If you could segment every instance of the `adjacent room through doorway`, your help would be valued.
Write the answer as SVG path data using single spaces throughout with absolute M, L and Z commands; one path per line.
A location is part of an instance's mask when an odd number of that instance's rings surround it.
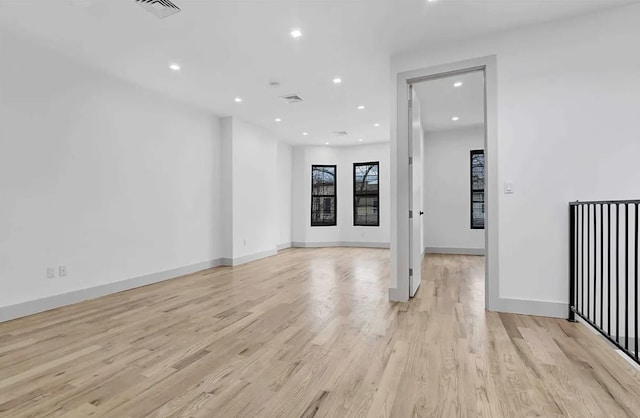
M 438 262 L 453 266 L 470 261 L 466 257 L 481 257 L 484 266 L 485 244 L 485 140 L 486 136 L 485 97 L 485 76 L 482 68 L 453 73 L 437 75 L 410 85 L 409 115 L 410 175 L 410 270 L 409 293 L 411 298 L 415 296 L 422 280 L 430 279 L 422 276 L 437 270 L 426 265 Z M 478 274 L 477 279 L 483 284 L 484 276 Z

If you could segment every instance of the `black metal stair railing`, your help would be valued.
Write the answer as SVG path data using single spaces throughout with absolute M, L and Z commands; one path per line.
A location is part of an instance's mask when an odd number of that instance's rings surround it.
M 570 210 L 570 289 L 569 321 L 575 321 L 577 315 L 597 330 L 612 343 L 640 365 L 638 325 L 640 321 L 638 298 L 640 291 L 638 287 L 640 250 L 639 245 L 639 224 L 640 200 L 617 201 L 570 202 L 569 206 Z

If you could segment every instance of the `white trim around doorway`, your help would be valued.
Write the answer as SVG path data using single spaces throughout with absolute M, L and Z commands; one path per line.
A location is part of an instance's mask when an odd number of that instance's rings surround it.
M 485 275 L 485 307 L 489 310 L 500 310 L 501 304 L 499 299 L 498 240 L 498 200 L 499 196 L 498 177 L 497 101 L 497 56 L 488 56 L 433 67 L 398 73 L 397 78 L 397 115 L 396 140 L 392 142 L 392 160 L 396 166 L 392 173 L 392 184 L 396 189 L 396 198 L 392 202 L 392 228 L 391 241 L 392 273 L 395 277 L 396 286 L 389 289 L 389 300 L 405 302 L 409 299 L 409 191 L 409 121 L 408 86 L 419 82 L 474 71 L 483 70 L 485 75 L 485 139 L 487 215 L 485 227 L 486 270 Z

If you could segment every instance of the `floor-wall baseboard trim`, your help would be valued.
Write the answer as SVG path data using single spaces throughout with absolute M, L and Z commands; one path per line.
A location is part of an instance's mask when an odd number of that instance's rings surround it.
M 424 251 L 425 254 L 441 254 L 464 255 L 470 255 L 481 256 L 485 255 L 485 250 L 476 248 L 460 248 L 438 247 L 426 247 Z
M 66 293 L 20 303 L 8 306 L 0 307 L 0 322 L 4 322 L 76 303 L 156 283 L 215 267 L 220 266 L 224 264 L 224 260 L 220 258 L 164 271 L 97 286 L 89 288 L 77 290 Z
M 390 248 L 390 243 L 386 242 L 361 242 L 341 241 L 336 242 L 293 242 L 291 247 L 302 248 L 311 248 L 334 247 L 349 247 L 372 248 L 382 248 L 386 249 Z
M 288 243 L 283 243 L 278 245 L 277 248 L 278 251 L 290 248 L 292 247 L 292 242 L 286 242 Z
M 407 294 L 403 294 L 399 288 L 389 288 L 389 300 L 392 302 L 407 302 L 409 298 Z
M 278 250 L 276 249 L 273 249 L 260 252 L 239 257 L 236 257 L 232 259 L 228 258 L 223 259 L 224 266 L 238 266 L 244 264 L 264 258 L 276 255 Z
M 566 303 L 533 300 L 515 299 L 499 298 L 496 311 L 500 312 L 518 314 L 547 317 L 560 318 L 567 318 L 568 312 L 568 304 Z
M 499 298 L 495 311 L 497 312 L 517 314 L 558 318 L 567 318 L 568 304 L 564 303 L 532 300 L 511 299 Z M 401 289 L 395 288 L 389 288 L 389 301 L 394 302 L 406 302 L 408 299 L 408 295 L 404 294 Z

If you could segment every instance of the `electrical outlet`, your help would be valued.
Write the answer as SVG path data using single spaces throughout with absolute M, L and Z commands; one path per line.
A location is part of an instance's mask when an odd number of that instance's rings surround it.
M 506 181 L 504 184 L 504 193 L 507 194 L 514 194 L 514 186 L 512 181 Z
M 47 278 L 51 279 L 55 278 L 55 269 L 52 267 L 48 267 L 47 270 Z
M 63 266 L 59 266 L 59 277 L 62 277 L 67 276 L 67 269 L 66 265 L 61 265 Z

